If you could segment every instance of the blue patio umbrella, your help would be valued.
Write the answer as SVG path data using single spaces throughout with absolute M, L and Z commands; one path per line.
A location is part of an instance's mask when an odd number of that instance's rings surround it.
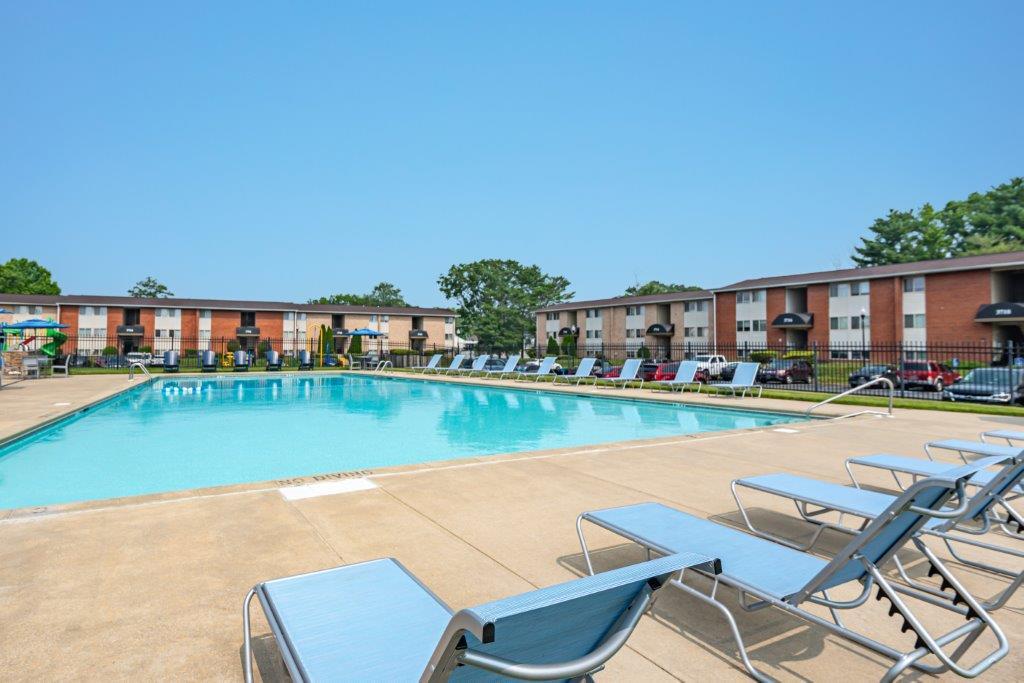
M 380 332 L 367 328 L 359 328 L 348 332 L 352 336 L 364 336 L 375 337 L 382 336 Z
M 6 323 L 0 324 L 0 327 L 7 329 L 26 330 L 37 329 L 58 329 L 67 328 L 68 325 L 40 319 L 32 319 L 16 323 Z

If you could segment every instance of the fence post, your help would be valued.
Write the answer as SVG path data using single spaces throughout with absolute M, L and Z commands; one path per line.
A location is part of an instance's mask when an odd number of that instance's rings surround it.
M 822 367 L 820 361 L 818 354 L 818 344 L 815 340 L 812 344 L 812 349 L 814 366 L 816 370 L 814 373 L 814 389 L 816 392 L 820 390 L 820 372 L 818 371 Z

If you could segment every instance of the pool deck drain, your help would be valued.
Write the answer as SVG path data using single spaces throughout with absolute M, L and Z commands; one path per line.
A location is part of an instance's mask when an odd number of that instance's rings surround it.
M 454 609 L 565 581 L 584 572 L 573 521 L 581 511 L 652 500 L 731 524 L 739 519 L 728 485 L 734 477 L 786 472 L 848 484 L 842 464 L 846 457 L 881 451 L 921 455 L 924 441 L 940 437 L 974 438 L 983 430 L 1024 427 L 1023 419 L 922 411 L 899 411 L 893 420 L 854 419 L 804 424 L 793 434 L 764 429 L 640 444 L 613 444 L 548 452 L 539 457 L 500 456 L 480 467 L 477 461 L 372 473 L 374 488 L 288 500 L 280 490 L 360 480 L 362 476 L 230 492 L 208 490 L 143 505 L 130 498 L 82 513 L 43 515 L 24 523 L 0 524 L 0 667 L 5 681 L 107 679 L 174 679 L 239 681 L 241 600 L 256 581 L 385 556 L 397 557 Z M 606 680 L 693 680 L 746 681 L 720 618 L 677 591 L 666 592 L 601 677 Z M 737 618 L 757 665 L 779 680 L 856 680 L 878 679 L 887 667 L 878 656 L 774 610 L 736 611 Z M 0 428 L 18 431 L 55 415 L 55 401 L 69 401 L 71 410 L 128 384 L 124 377 L 75 377 L 27 382 L 0 391 Z M 1024 592 L 995 616 L 1012 643 L 1011 653 L 985 676 L 991 680 L 1015 680 L 1024 668 Z M 757 523 L 800 541 L 808 536 L 808 526 L 793 520 L 792 507 L 770 499 L 752 502 Z M 913 642 L 879 604 L 869 601 L 864 614 L 845 617 L 849 625 L 901 645 Z M 642 552 L 596 531 L 590 539 L 598 570 L 640 560 Z M 263 680 L 286 681 L 263 619 L 255 616 L 257 672 Z M 954 572 L 978 595 L 986 598 L 1004 586 L 1003 582 L 954 564 Z M 729 401 L 721 404 L 774 410 L 785 401 Z M 847 537 L 826 534 L 823 551 L 836 551 Z M 615 394 L 648 399 L 650 393 L 627 390 Z M 866 483 L 886 488 L 891 483 L 881 476 Z

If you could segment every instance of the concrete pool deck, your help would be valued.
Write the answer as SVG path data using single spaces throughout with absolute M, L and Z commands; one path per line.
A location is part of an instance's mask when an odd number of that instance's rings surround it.
M 33 514 L 0 512 L 0 668 L 6 680 L 163 678 L 237 681 L 241 676 L 241 601 L 249 587 L 264 579 L 385 556 L 396 556 L 454 609 L 570 579 L 584 572 L 573 521 L 583 510 L 653 500 L 734 525 L 739 518 L 728 485 L 737 476 L 783 471 L 846 483 L 842 462 L 848 456 L 883 451 L 920 454 L 924 441 L 945 437 L 974 438 L 981 431 L 1003 427 L 1024 428 L 1024 419 L 899 409 L 894 420 L 869 416 L 765 428 L 428 464 L 371 473 L 349 492 L 301 498 L 268 483 L 120 500 Z M 600 678 L 607 680 L 746 680 L 719 616 L 677 591 L 667 591 Z M 878 679 L 886 668 L 881 657 L 775 610 L 736 616 L 756 665 L 780 680 Z M 0 388 L 0 439 L 120 391 L 129 383 L 123 375 L 92 375 L 21 382 Z M 1024 591 L 994 615 L 1011 642 L 1012 652 L 984 677 L 1016 679 L 1024 667 Z M 794 538 L 807 537 L 809 526 L 791 520 L 791 508 L 764 497 L 748 497 L 759 522 Z M 913 642 L 874 600 L 847 623 L 901 646 Z M 609 534 L 587 530 L 599 570 L 641 559 L 643 553 Z M 259 608 L 253 609 L 258 670 L 264 680 L 285 680 Z M 952 568 L 979 597 L 988 597 L 1006 583 L 953 563 Z M 687 398 L 716 405 L 799 411 L 807 404 L 790 401 Z M 600 395 L 650 399 L 659 397 L 646 390 L 595 390 Z M 859 410 L 851 406 L 829 406 L 823 414 L 842 414 Z M 822 550 L 836 550 L 844 536 L 828 536 Z M 887 488 L 881 476 L 869 482 Z

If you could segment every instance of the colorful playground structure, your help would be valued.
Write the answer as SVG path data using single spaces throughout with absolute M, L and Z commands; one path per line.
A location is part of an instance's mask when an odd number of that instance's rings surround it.
M 67 340 L 67 335 L 59 331 L 68 326 L 52 320 L 33 319 L 16 323 L 4 323 L 0 326 L 3 342 L 0 346 L 0 351 L 32 351 L 31 345 L 39 340 L 40 334 L 49 341 L 37 347 L 39 352 L 51 358 L 58 356 L 63 343 Z

